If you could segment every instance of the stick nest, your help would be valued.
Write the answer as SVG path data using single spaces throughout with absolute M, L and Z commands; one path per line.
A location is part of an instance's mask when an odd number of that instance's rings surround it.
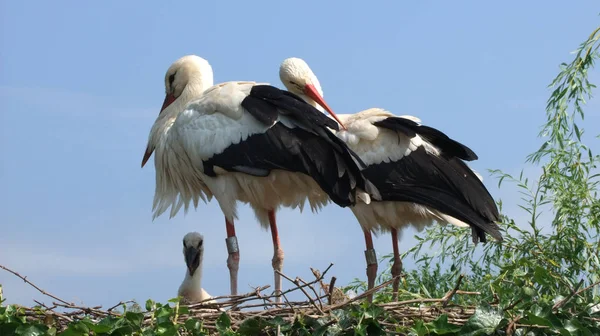
M 336 278 L 332 277 L 328 284 L 324 281 L 326 273 L 334 264 L 330 264 L 322 274 L 317 270 L 311 269 L 315 276 L 314 280 L 307 282 L 298 277 L 294 279 L 279 273 L 295 286 L 279 294 L 283 302 L 277 303 L 278 294 L 265 294 L 270 285 L 256 288 L 251 292 L 241 295 L 216 297 L 196 303 L 176 302 L 173 306 L 175 312 L 170 318 L 176 323 L 183 324 L 192 317 L 201 321 L 203 328 L 211 333 L 217 333 L 217 322 L 225 312 L 230 318 L 230 327 L 234 332 L 245 322 L 252 319 L 261 319 L 265 321 L 277 318 L 281 321 L 292 323 L 302 317 L 327 320 L 327 324 L 339 323 L 336 311 L 349 309 L 360 304 L 366 298 L 392 283 L 394 278 L 352 298 L 345 295 L 335 284 Z M 378 322 L 392 333 L 400 326 L 411 326 L 417 319 L 429 323 L 445 313 L 448 317 L 448 323 L 462 326 L 475 312 L 475 306 L 454 306 L 450 301 L 455 294 L 479 295 L 479 292 L 467 292 L 458 290 L 463 277 L 460 276 L 454 288 L 441 298 L 429 298 L 377 304 L 385 313 L 386 318 Z M 1 268 L 15 275 L 44 295 L 52 299 L 52 305 L 34 300 L 37 305 L 33 307 L 15 305 L 28 320 L 54 326 L 58 332 L 65 330 L 69 324 L 86 319 L 95 324 L 108 317 L 121 318 L 124 313 L 116 310 L 134 301 L 123 301 L 105 310 L 101 306 L 87 307 L 68 302 L 40 288 L 18 273 L 0 264 Z M 156 323 L 156 307 L 143 313 L 142 327 Z M 300 290 L 307 299 L 303 301 L 288 301 L 287 294 Z

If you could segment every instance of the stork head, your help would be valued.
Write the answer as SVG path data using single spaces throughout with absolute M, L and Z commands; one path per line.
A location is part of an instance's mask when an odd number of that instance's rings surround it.
M 189 101 L 195 98 L 208 88 L 213 85 L 213 73 L 212 68 L 206 60 L 196 55 L 186 55 L 175 61 L 167 70 L 164 81 L 165 85 L 165 97 L 159 114 L 159 118 L 169 106 L 175 110 L 182 110 Z M 154 151 L 154 146 L 151 138 L 143 158 L 141 167 L 143 167 Z M 151 132 L 151 136 L 155 133 L 159 132 Z
M 184 259 L 190 276 L 193 276 L 196 271 L 199 267 L 203 256 L 203 252 L 204 248 L 203 243 L 203 237 L 200 233 L 196 232 L 189 232 L 184 236 L 183 241 L 183 249 Z
M 306 101 L 309 103 L 317 104 L 325 110 L 345 129 L 345 127 L 325 101 L 323 97 L 323 92 L 320 83 L 306 62 L 299 58 L 292 57 L 286 59 L 281 63 L 279 71 L 280 79 L 288 91 L 289 91 L 302 97 L 306 97 L 312 100 L 312 102 Z
M 209 76 L 212 80 L 212 68 L 206 60 L 196 55 L 186 55 L 175 61 L 168 69 L 165 75 L 165 90 L 166 96 L 162 107 L 161 112 L 172 103 L 181 96 L 185 88 L 190 84 L 194 85 L 202 81 L 203 77 Z M 202 92 L 205 88 L 201 88 Z

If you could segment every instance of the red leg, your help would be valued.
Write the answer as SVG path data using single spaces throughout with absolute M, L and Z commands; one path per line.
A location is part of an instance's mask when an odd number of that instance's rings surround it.
M 366 270 L 368 281 L 368 290 L 372 289 L 374 286 L 377 273 L 377 269 L 378 267 L 376 254 L 373 245 L 372 235 L 369 230 L 363 229 L 366 245 L 365 256 L 367 264 L 367 268 Z M 372 303 L 373 298 L 373 294 L 367 295 L 367 300 Z
M 227 263 L 230 273 L 230 281 L 231 295 L 237 295 L 237 279 L 239 267 L 239 261 L 240 257 L 238 244 L 234 226 L 233 221 L 229 222 L 226 218 L 226 229 L 227 233 L 226 244 L 229 256 L 228 255 Z
M 273 269 L 277 271 L 282 272 L 284 256 L 284 252 L 280 246 L 280 243 L 276 221 L 275 211 L 271 209 L 268 213 L 269 219 L 274 251 L 274 255 L 272 261 L 272 265 Z M 280 274 L 274 271 L 275 290 L 276 294 L 281 293 L 282 282 Z M 281 297 L 277 295 L 276 302 L 281 302 Z
M 402 262 L 399 255 L 398 236 L 397 229 L 392 229 L 391 232 L 393 246 L 394 260 L 393 264 L 391 269 L 392 277 L 400 276 L 402 269 Z M 399 286 L 400 278 L 397 278 L 393 283 L 393 298 L 392 296 L 393 301 L 398 301 L 398 290 Z

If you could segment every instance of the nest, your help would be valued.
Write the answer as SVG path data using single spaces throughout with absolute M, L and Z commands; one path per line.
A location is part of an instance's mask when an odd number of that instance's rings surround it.
M 212 333 L 217 333 L 217 321 L 225 311 L 231 320 L 231 328 L 235 331 L 246 321 L 257 318 L 269 319 L 277 317 L 291 323 L 301 316 L 315 318 L 325 318 L 332 324 L 338 321 L 334 312 L 358 304 L 370 295 L 390 285 L 396 278 L 391 279 L 361 294 L 350 298 L 334 285 L 336 280 L 333 276 L 328 284 L 324 282 L 325 273 L 334 265 L 332 264 L 322 273 L 311 268 L 316 279 L 308 282 L 298 277 L 294 279 L 279 273 L 295 286 L 279 294 L 265 294 L 270 285 L 256 288 L 251 292 L 242 295 L 213 297 L 204 301 L 190 304 L 183 302 L 174 304 L 176 310 L 187 307 L 174 315 L 173 319 L 182 324 L 191 317 L 201 320 L 204 329 Z M 410 326 L 417 320 L 428 322 L 434 320 L 443 314 L 447 315 L 449 324 L 462 325 L 475 313 L 475 306 L 457 306 L 450 303 L 452 297 L 456 294 L 478 295 L 478 292 L 466 292 L 458 289 L 462 280 L 462 275 L 458 280 L 455 287 L 443 297 L 438 299 L 427 298 L 380 304 L 377 305 L 385 311 L 388 318 L 380 324 L 393 333 L 399 325 Z M 17 276 L 53 301 L 51 306 L 35 300 L 36 307 L 18 306 L 27 319 L 54 326 L 58 332 L 65 330 L 70 324 L 79 320 L 88 319 L 95 323 L 107 317 L 121 317 L 123 313 L 115 310 L 133 301 L 121 302 L 105 310 L 101 306 L 87 307 L 68 302 L 43 290 L 18 273 L 0 265 L 1 268 Z M 288 301 L 288 293 L 300 291 L 307 297 L 305 301 Z M 155 309 L 144 313 L 142 327 L 153 324 Z M 277 302 L 280 297 L 282 302 Z

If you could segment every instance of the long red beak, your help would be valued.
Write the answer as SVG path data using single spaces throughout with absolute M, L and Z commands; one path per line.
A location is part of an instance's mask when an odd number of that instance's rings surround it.
M 167 94 L 165 97 L 163 104 L 159 113 L 159 116 L 163 111 L 163 110 L 176 100 L 175 96 L 172 94 Z M 141 167 L 143 168 L 144 166 L 152 155 L 154 150 L 154 148 L 149 146 L 146 150 L 142 160 Z
M 339 119 L 337 116 L 324 100 L 313 85 L 311 84 L 307 84 L 304 89 L 304 93 L 309 97 L 312 99 L 327 111 L 341 126 L 344 130 L 347 130 L 345 126 Z

